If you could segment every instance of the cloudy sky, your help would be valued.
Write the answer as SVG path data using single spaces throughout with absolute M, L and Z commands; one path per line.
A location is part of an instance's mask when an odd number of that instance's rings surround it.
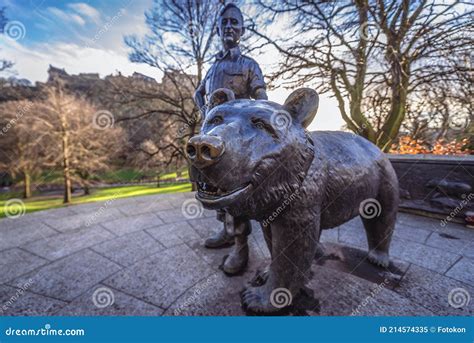
M 136 64 L 128 61 L 128 50 L 123 41 L 124 35 L 133 34 L 143 36 L 147 31 L 144 19 L 144 13 L 151 5 L 151 0 L 100 0 L 78 1 L 44 0 L 2 0 L 2 5 L 7 7 L 6 13 L 9 20 L 8 25 L 10 36 L 0 35 L 0 57 L 16 62 L 14 69 L 17 77 L 34 81 L 46 81 L 49 64 L 65 69 L 70 74 L 98 72 L 102 77 L 119 71 L 126 76 L 136 71 L 160 80 L 161 74 L 155 69 L 143 64 Z M 325 129 L 336 130 L 342 126 L 343 122 L 337 109 L 335 100 L 323 95 L 320 102 L 320 110 L 310 129 L 321 130 Z M 278 89 L 269 93 L 270 100 L 283 102 L 290 90 Z M 263 71 L 271 67 L 278 56 L 257 56 Z

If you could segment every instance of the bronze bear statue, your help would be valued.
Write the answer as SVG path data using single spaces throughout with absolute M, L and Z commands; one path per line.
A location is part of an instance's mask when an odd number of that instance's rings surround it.
M 244 307 L 253 312 L 268 313 L 279 311 L 280 307 L 272 299 L 275 290 L 284 289 L 294 297 L 308 280 L 310 267 L 317 251 L 321 230 L 337 227 L 360 214 L 367 234 L 369 250 L 368 258 L 370 262 L 386 268 L 389 263 L 389 247 L 395 224 L 399 200 L 398 180 L 393 168 L 386 156 L 371 142 L 352 133 L 323 131 L 309 132 L 304 128 L 316 115 L 318 104 L 318 95 L 313 89 L 302 88 L 293 92 L 283 105 L 264 100 L 235 99 L 232 91 L 225 89 L 215 90 L 211 99 L 214 106 L 208 113 L 204 121 L 199 135 L 192 137 L 187 144 L 187 155 L 191 162 L 191 178 L 199 186 L 195 197 L 208 209 L 226 209 L 232 216 L 253 219 L 260 222 L 272 260 L 270 266 L 262 276 L 264 280 L 260 286 L 251 285 L 243 291 L 242 300 Z

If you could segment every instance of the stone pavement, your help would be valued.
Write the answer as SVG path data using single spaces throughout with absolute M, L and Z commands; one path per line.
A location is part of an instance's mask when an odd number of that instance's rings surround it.
M 250 242 L 251 254 L 249 267 L 242 275 L 231 277 L 225 276 L 219 268 L 229 249 L 209 250 L 203 248 L 203 240 L 219 227 L 213 212 L 199 209 L 193 201 L 193 193 L 173 194 L 114 200 L 106 203 L 87 204 L 28 214 L 16 219 L 0 219 L 0 315 L 244 315 L 240 302 L 240 293 L 247 281 L 269 262 L 269 255 L 258 225 L 254 223 Z M 391 249 L 392 265 L 386 270 L 374 267 L 365 260 L 366 240 L 359 217 L 336 229 L 325 231 L 322 236 L 325 248 L 325 255 L 316 259 L 312 267 L 313 277 L 307 290 L 293 300 L 294 306 L 284 314 L 309 315 L 472 315 L 474 311 L 474 289 L 474 230 L 450 223 L 443 228 L 438 220 L 400 213 Z M 183 203 L 188 207 L 182 212 Z

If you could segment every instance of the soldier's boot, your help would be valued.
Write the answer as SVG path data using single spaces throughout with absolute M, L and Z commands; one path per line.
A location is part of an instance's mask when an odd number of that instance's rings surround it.
M 247 220 L 235 225 L 242 226 L 240 230 L 240 234 L 236 235 L 234 240 L 235 244 L 232 250 L 226 259 L 223 266 L 223 270 L 226 274 L 231 275 L 235 275 L 240 273 L 244 270 L 248 263 L 249 256 L 248 237 L 251 230 L 250 221 Z
M 233 245 L 234 243 L 234 238 L 228 234 L 226 229 L 225 226 L 215 234 L 209 238 L 205 241 L 205 247 L 213 249 L 222 248 L 228 247 Z
M 230 225 L 228 224 L 233 225 L 233 221 L 226 220 L 226 216 L 229 217 L 224 210 L 217 210 L 216 219 L 224 223 L 223 228 L 205 241 L 205 247 L 213 249 L 219 248 L 223 248 L 228 247 L 234 244 L 234 240 L 231 228 L 227 227 Z

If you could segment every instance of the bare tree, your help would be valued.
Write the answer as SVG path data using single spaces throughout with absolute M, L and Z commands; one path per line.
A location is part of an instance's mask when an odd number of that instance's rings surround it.
M 39 173 L 45 162 L 45 148 L 48 144 L 46 138 L 36 120 L 39 106 L 34 102 L 24 100 L 7 102 L 0 104 L 0 144 L 1 148 L 0 168 L 9 172 L 13 178 L 20 175 L 23 180 L 23 198 L 29 198 L 32 196 L 32 178 Z
M 182 1 L 178 0 L 162 1 L 156 0 L 150 10 L 145 13 L 146 22 L 151 32 L 141 40 L 135 36 L 130 36 L 125 38 L 126 43 L 132 50 L 130 57 L 131 62 L 145 63 L 160 70 L 163 74 L 162 86 L 158 88 L 145 90 L 141 89 L 138 94 L 133 94 L 133 99 L 126 100 L 138 102 L 143 106 L 143 111 L 131 117 L 120 119 L 125 120 L 140 118 L 146 116 L 155 115 L 167 129 L 165 134 L 149 138 L 154 142 L 140 147 L 141 151 L 151 157 L 161 156 L 167 158 L 166 164 L 170 164 L 177 159 L 184 160 L 185 153 L 184 148 L 186 140 L 197 133 L 199 113 L 194 103 L 192 95 L 203 77 L 204 67 L 216 51 L 216 45 L 213 39 L 216 34 L 216 20 L 222 4 L 215 0 L 196 0 Z M 154 106 L 150 106 L 150 101 L 155 102 Z M 153 146 L 153 150 L 147 150 Z
M 76 180 L 84 189 L 88 195 L 91 178 L 95 172 L 108 169 L 110 159 L 121 147 L 123 134 L 120 128 L 113 127 L 113 119 L 108 112 L 97 112 L 87 101 L 66 93 L 59 82 L 54 86 L 50 86 L 45 89 L 46 99 L 42 104 L 42 110 L 36 118 L 43 126 L 53 144 L 49 147 L 47 157 L 51 166 L 61 165 L 64 183 L 64 203 L 71 202 L 72 182 Z
M 435 0 L 414 2 L 407 0 L 397 1 L 369 0 L 340 1 L 336 2 L 285 0 L 271 2 L 259 0 L 259 5 L 263 12 L 275 19 L 285 15 L 290 18 L 289 38 L 273 38 L 267 33 L 250 28 L 267 44 L 278 50 L 283 57 L 276 72 L 271 75 L 272 82 L 283 79 L 285 85 L 292 87 L 307 84 L 315 85 L 320 92 L 331 92 L 337 99 L 340 112 L 349 129 L 367 138 L 385 150 L 389 149 L 392 141 L 397 135 L 405 116 L 410 93 L 416 92 L 422 85 L 452 78 L 454 69 L 448 61 L 454 56 L 464 53 L 473 42 L 471 18 L 473 7 L 456 0 L 447 4 Z M 387 95 L 390 100 L 386 115 L 374 116 L 383 122 L 372 122 L 367 104 L 384 102 Z M 364 100 L 370 92 L 374 101 Z M 372 96 L 378 92 L 381 97 Z
M 386 1 L 378 0 L 373 5 L 369 6 L 369 10 L 376 24 L 381 30 L 385 38 L 377 43 L 384 53 L 385 61 L 388 66 L 389 77 L 381 72 L 377 75 L 391 88 L 391 104 L 387 119 L 384 124 L 382 130 L 383 134 L 376 139 L 380 147 L 388 148 L 396 137 L 404 119 L 410 94 L 431 85 L 448 81 L 464 72 L 472 72 L 472 70 L 462 70 L 457 63 L 453 63 L 472 48 L 474 42 L 473 35 L 472 15 L 474 7 L 462 1 L 455 1 L 447 3 L 436 1 L 425 1 L 412 2 L 408 0 L 398 1 Z M 446 96 L 445 92 L 441 91 L 441 96 Z

